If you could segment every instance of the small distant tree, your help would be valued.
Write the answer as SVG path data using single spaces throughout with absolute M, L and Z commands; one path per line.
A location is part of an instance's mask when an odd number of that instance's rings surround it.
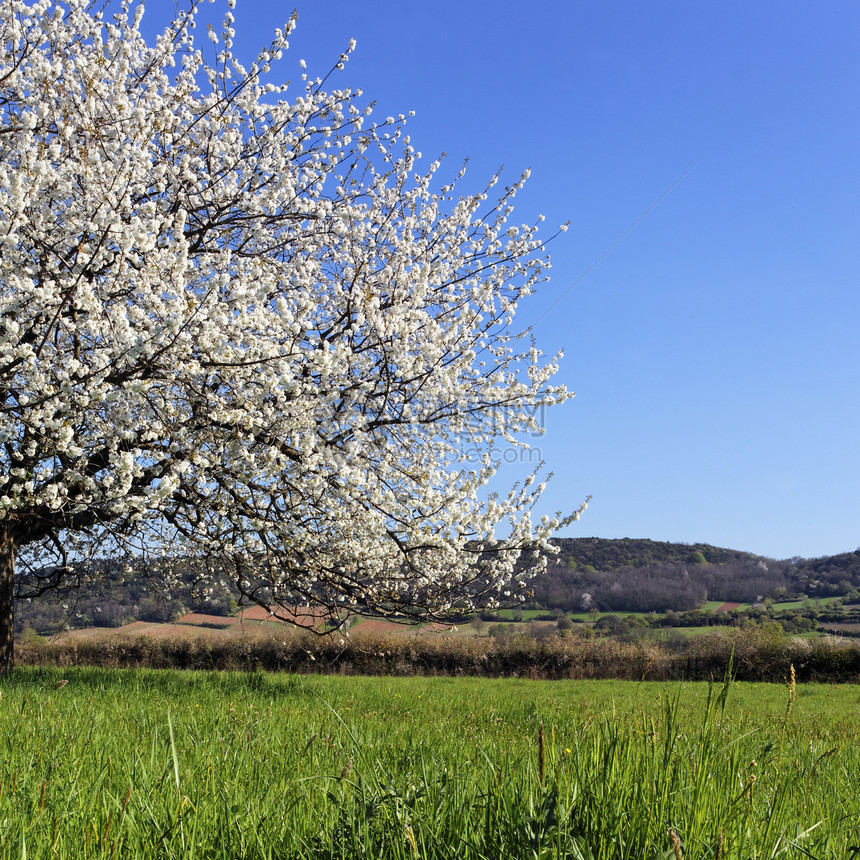
M 26 645 L 41 644 L 45 643 L 47 641 L 45 637 L 41 636 L 33 627 L 27 627 L 22 631 L 21 638 L 21 642 Z
M 564 520 L 560 515 L 532 523 L 530 513 L 544 486 L 532 477 L 506 495 L 479 496 L 495 471 L 489 451 L 536 429 L 537 408 L 566 400 L 568 391 L 550 384 L 558 363 L 517 340 L 512 325 L 519 302 L 544 278 L 545 252 L 534 225 L 511 223 L 512 201 L 525 176 L 487 203 L 492 182 L 467 195 L 437 181 L 438 160 L 422 172 L 400 117 L 374 123 L 360 93 L 302 73 L 297 94 L 269 78 L 295 24 L 294 17 L 249 66 L 233 55 L 233 0 L 204 50 L 194 44 L 195 0 L 149 45 L 139 31 L 143 7 L 126 0 L 111 19 L 100 2 L 0 2 L 0 671 L 12 665 L 13 594 L 36 594 L 87 575 L 87 559 L 125 554 L 184 558 L 211 579 L 230 579 L 247 600 L 277 607 L 312 601 L 341 619 L 345 610 L 378 612 L 398 617 L 436 618 L 501 601 L 544 565 L 537 553 Z M 506 523 L 506 538 L 493 536 L 499 522 Z M 342 69 L 353 45 L 335 63 Z

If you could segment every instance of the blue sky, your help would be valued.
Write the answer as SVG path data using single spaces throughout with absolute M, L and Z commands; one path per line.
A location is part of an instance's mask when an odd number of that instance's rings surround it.
M 552 279 L 520 312 L 546 353 L 566 350 L 558 379 L 577 392 L 576 399 L 546 414 L 547 434 L 535 442 L 554 477 L 545 494 L 545 511 L 570 510 L 590 493 L 591 508 L 564 536 L 635 537 L 722 545 L 780 558 L 845 552 L 860 546 L 860 289 L 860 6 L 855 3 L 639 2 L 423 2 L 315 0 L 298 5 L 299 23 L 278 77 L 299 78 L 298 59 L 306 58 L 311 73 L 324 73 L 352 37 L 359 45 L 340 80 L 377 101 L 379 116 L 416 111 L 408 130 L 427 161 L 445 151 L 452 171 L 471 158 L 464 189 L 475 190 L 502 164 L 510 181 L 530 167 L 533 174 L 518 203 L 519 221 L 544 213 L 548 226 L 571 220 L 571 230 L 552 242 Z M 237 53 L 250 59 L 293 6 L 268 0 L 238 0 Z M 150 0 L 145 21 L 153 29 L 176 9 L 173 2 Z M 677 181 L 675 187 L 580 281 L 582 274 Z

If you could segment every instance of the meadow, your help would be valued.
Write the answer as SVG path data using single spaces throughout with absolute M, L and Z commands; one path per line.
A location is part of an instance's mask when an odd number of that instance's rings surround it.
M 4 746 L 0 758 L 0 858 L 444 858 L 844 858 L 860 855 L 860 806 L 856 776 L 860 771 L 860 686 L 592 681 L 530 681 L 522 679 L 353 677 L 81 668 L 21 668 L 0 682 L 0 722 Z

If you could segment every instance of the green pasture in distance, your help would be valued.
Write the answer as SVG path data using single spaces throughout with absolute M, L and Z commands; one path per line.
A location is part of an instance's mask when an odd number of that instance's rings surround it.
M 723 605 L 724 601 L 708 601 L 701 607 L 703 611 L 710 612 L 715 612 Z
M 576 622 L 591 623 L 607 616 L 622 618 L 635 617 L 647 617 L 652 613 L 625 611 L 617 612 L 600 612 L 596 613 L 580 612 L 574 612 L 566 613 L 567 617 Z
M 540 616 L 548 616 L 552 612 L 548 610 L 508 609 L 501 609 L 492 613 L 500 620 L 510 621 L 515 617 L 521 617 L 526 620 L 536 618 Z
M 799 600 L 779 602 L 775 602 L 771 604 L 771 609 L 775 611 L 781 611 L 797 609 L 809 607 L 826 606 L 831 605 L 842 598 L 836 596 L 820 598 L 806 598 Z M 723 605 L 723 601 L 708 601 L 701 607 L 703 611 L 715 612 Z M 755 604 L 749 603 L 741 603 L 735 609 L 742 612 L 753 608 Z
M 803 600 L 799 600 L 773 603 L 771 608 L 775 611 L 785 611 L 810 607 L 829 606 L 842 598 L 836 596 L 831 597 L 819 598 L 808 598 Z
M 786 685 L 538 681 L 519 679 L 349 677 L 90 669 L 21 669 L 0 682 L 0 731 L 6 742 L 0 766 L 0 858 L 269 858 L 400 858 L 575 857 L 673 857 L 670 829 L 677 834 L 685 857 L 848 857 L 860 826 L 856 775 L 860 770 L 860 686 L 808 685 L 796 687 L 794 702 Z

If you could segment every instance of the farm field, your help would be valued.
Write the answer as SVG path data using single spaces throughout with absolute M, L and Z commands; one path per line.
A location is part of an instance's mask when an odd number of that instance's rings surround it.
M 838 597 L 821 598 L 778 602 L 774 602 L 772 606 L 773 610 L 778 611 L 783 611 L 799 609 L 808 606 L 818 608 L 823 608 L 834 605 L 839 599 Z
M 716 600 L 714 601 L 706 601 L 702 607 L 703 611 L 710 612 L 715 612 L 719 610 L 723 605 L 723 601 Z
M 595 682 L 544 682 L 463 678 L 377 678 L 70 668 L 20 669 L 0 683 L 0 723 L 5 744 L 0 772 L 0 858 L 496 858 L 674 857 L 673 838 L 684 858 L 851 857 L 860 824 L 856 775 L 860 770 L 860 686 Z

